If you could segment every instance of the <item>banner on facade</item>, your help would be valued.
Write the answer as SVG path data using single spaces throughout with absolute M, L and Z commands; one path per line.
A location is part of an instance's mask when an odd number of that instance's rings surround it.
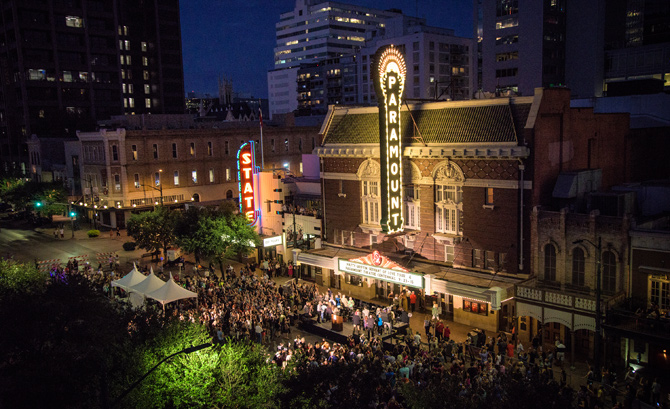
M 419 274 L 400 271 L 351 261 L 344 259 L 338 259 L 338 269 L 342 272 L 377 279 L 384 281 L 391 282 L 411 287 L 423 289 L 424 287 L 424 283 L 423 276 Z

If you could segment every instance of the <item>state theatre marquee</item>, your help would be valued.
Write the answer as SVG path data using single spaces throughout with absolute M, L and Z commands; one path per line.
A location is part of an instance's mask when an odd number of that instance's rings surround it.
M 344 259 L 338 259 L 338 269 L 342 272 L 395 283 L 411 287 L 424 289 L 423 276 L 418 274 L 398 271 L 391 269 L 365 264 L 354 262 Z

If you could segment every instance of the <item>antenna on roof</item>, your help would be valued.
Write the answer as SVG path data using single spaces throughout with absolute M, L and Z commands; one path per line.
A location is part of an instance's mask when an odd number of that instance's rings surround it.
M 417 141 L 421 143 L 426 147 L 427 147 L 427 145 L 424 140 L 419 129 L 417 124 L 413 116 L 410 108 L 406 100 L 402 101 L 404 102 L 407 108 L 409 114 L 414 126 L 414 135 L 411 140 Z

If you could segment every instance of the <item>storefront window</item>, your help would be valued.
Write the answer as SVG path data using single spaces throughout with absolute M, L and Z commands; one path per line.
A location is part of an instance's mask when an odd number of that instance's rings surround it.
M 463 310 L 477 314 L 484 315 L 488 315 L 488 304 L 486 303 L 473 301 L 465 299 L 463 301 Z
M 349 274 L 345 274 L 345 280 L 347 284 L 352 285 L 358 286 L 362 286 L 363 280 L 361 276 L 357 275 Z

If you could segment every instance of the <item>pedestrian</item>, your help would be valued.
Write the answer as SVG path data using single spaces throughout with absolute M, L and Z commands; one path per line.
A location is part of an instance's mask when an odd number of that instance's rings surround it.
M 117 225 L 116 230 L 116 237 L 121 237 L 120 229 Z
M 63 239 L 64 239 L 64 229 L 65 228 L 61 227 L 59 233 L 60 231 L 60 238 Z
M 54 232 L 54 238 L 57 239 L 58 239 L 59 235 L 58 229 L 55 229 Z
M 410 301 L 411 311 L 414 312 L 415 312 L 416 307 L 417 297 L 413 290 L 410 295 Z

